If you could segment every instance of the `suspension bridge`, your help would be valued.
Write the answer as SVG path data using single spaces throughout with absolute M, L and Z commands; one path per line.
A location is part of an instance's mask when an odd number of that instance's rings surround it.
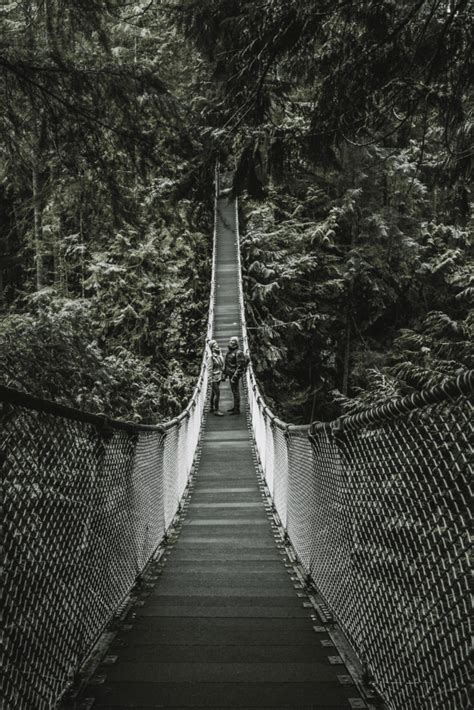
M 265 404 L 250 366 L 245 376 L 244 410 L 240 416 L 212 417 L 207 412 L 208 368 L 206 354 L 192 399 L 179 417 L 162 425 L 144 426 L 90 415 L 0 387 L 1 416 L 0 451 L 4 490 L 4 633 L 2 690 L 6 710 L 161 708 L 302 708 L 310 709 L 387 707 L 396 710 L 457 710 L 467 707 L 467 662 L 469 646 L 468 566 L 470 397 L 473 387 L 472 372 L 434 389 L 325 424 L 297 427 L 278 420 Z M 207 335 L 225 346 L 230 335 L 238 335 L 247 351 L 236 200 L 221 192 L 217 175 L 212 283 Z M 230 404 L 230 391 L 223 387 L 223 410 Z

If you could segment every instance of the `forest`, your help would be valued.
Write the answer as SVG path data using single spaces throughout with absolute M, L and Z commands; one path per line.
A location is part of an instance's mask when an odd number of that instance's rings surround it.
M 467 0 L 310 0 L 166 0 L 25 0 L 5 3 L 0 12 L 0 383 L 94 413 L 151 423 L 176 415 L 189 399 L 199 370 L 204 342 L 211 273 L 214 175 L 215 160 L 235 170 L 233 190 L 239 201 L 246 306 L 253 366 L 269 405 L 285 420 L 297 423 L 324 420 L 433 385 L 473 367 L 473 280 L 470 168 L 472 153 L 472 57 L 473 13 Z

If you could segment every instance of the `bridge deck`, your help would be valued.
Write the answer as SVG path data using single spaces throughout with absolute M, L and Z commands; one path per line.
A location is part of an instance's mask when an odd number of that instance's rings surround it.
M 357 698 L 355 687 L 341 685 L 336 676 L 347 674 L 345 666 L 332 666 L 327 657 L 337 655 L 336 649 L 322 645 L 330 636 L 313 631 L 312 610 L 303 607 L 304 598 L 298 596 L 290 577 L 291 567 L 283 551 L 277 547 L 266 512 L 255 469 L 245 414 L 220 418 L 208 414 L 203 441 L 202 454 L 193 495 L 176 542 L 157 569 L 161 574 L 127 621 L 130 627 L 119 632 L 109 652 L 118 657 L 114 664 L 101 666 L 98 673 L 105 676 L 104 684 L 88 687 L 86 696 L 95 698 L 94 709 L 129 708 L 241 708 L 305 708 L 309 709 L 365 707 L 349 703 L 348 698 Z M 229 336 L 240 333 L 233 205 L 221 198 L 219 206 L 215 335 L 223 347 Z M 226 382 L 221 388 L 224 412 L 231 404 L 230 388 Z

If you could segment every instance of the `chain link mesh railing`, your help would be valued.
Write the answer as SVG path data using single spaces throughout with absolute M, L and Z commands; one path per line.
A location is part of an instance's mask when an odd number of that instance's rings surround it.
M 0 462 L 3 484 L 4 542 L 2 688 L 5 710 L 47 710 L 55 706 L 114 613 L 124 600 L 162 540 L 176 513 L 188 479 L 199 438 L 207 391 L 207 360 L 204 354 L 199 379 L 190 402 L 182 414 L 174 420 L 161 426 L 146 426 L 109 421 L 0 387 Z M 213 267 L 207 337 L 212 337 L 215 285 Z M 214 229 L 214 261 L 216 234 Z
M 255 444 L 266 481 L 281 521 L 302 564 L 334 616 L 344 630 L 377 689 L 393 710 L 458 710 L 469 707 L 467 695 L 469 640 L 469 527 L 471 520 L 470 473 L 472 433 L 470 396 L 474 388 L 473 371 L 439 388 L 324 425 L 295 428 L 277 419 L 265 404 L 250 366 L 247 375 L 249 409 Z M 248 349 L 242 288 L 240 298 L 245 348 Z

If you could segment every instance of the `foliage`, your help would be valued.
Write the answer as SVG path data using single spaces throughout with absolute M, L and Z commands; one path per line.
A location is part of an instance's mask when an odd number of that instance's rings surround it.
M 95 324 L 87 300 L 60 299 L 42 291 L 41 299 L 36 299 L 29 314 L 12 314 L 1 320 L 0 327 L 0 361 L 5 382 L 11 386 L 42 397 L 59 400 L 71 406 L 95 413 L 111 412 L 117 417 L 154 421 L 172 406 L 179 409 L 194 377 L 184 377 L 178 362 L 171 363 L 169 377 L 160 376 L 155 368 L 150 365 L 151 358 L 140 357 L 120 345 L 105 350 L 100 344 L 100 335 L 94 328 Z
M 0 89 L 4 109 L 0 114 L 0 215 L 3 225 L 0 233 L 1 273 L 0 292 L 3 383 L 107 415 L 154 421 L 177 413 L 190 395 L 200 364 L 209 286 L 211 215 L 209 180 L 212 158 L 207 156 L 203 142 L 195 137 L 200 117 L 189 107 L 204 64 L 175 30 L 173 18 L 165 7 L 143 2 L 78 2 L 70 0 L 10 2 L 0 18 Z
M 358 154 L 358 188 L 347 187 L 340 198 L 327 198 L 334 175 L 327 176 L 327 190 L 307 184 L 300 192 L 270 188 L 263 203 L 253 203 L 244 222 L 243 255 L 247 270 L 247 304 L 251 340 L 257 372 L 269 400 L 288 419 L 332 418 L 342 409 L 352 410 L 410 392 L 414 388 L 428 387 L 473 365 L 472 332 L 472 262 L 469 258 L 469 237 L 467 229 L 420 218 L 431 212 L 429 191 L 420 180 L 413 188 L 404 213 L 394 214 L 389 205 L 381 209 L 372 181 L 376 176 L 371 154 Z M 345 376 L 348 381 L 348 389 L 343 393 Z
M 472 26 L 467 0 L 330 2 L 175 0 L 171 3 L 31 0 L 9 3 L 0 20 L 0 87 L 4 109 L 0 115 L 0 220 L 2 336 L 7 370 L 2 381 L 113 414 L 150 420 L 177 412 L 199 365 L 207 306 L 210 241 L 210 180 L 215 156 L 237 164 L 233 191 L 245 195 L 241 217 L 249 326 L 256 369 L 268 399 L 284 418 L 296 421 L 324 419 L 438 382 L 472 364 L 471 266 L 469 259 L 469 163 L 472 126 L 469 116 L 469 49 Z M 64 348 L 79 368 L 81 348 L 91 373 L 85 393 L 72 377 L 54 386 L 47 360 L 64 331 Z M 117 377 L 131 377 L 119 387 L 107 363 L 116 361 Z M 83 315 L 72 320 L 73 303 Z
M 215 135 L 222 156 L 233 152 L 238 162 L 233 191 L 244 195 L 241 223 L 245 231 L 243 247 L 251 341 L 258 376 L 267 398 L 285 419 L 296 421 L 331 418 L 346 408 L 352 411 L 434 383 L 472 365 L 469 272 L 469 163 L 472 129 L 469 117 L 469 63 L 466 59 L 473 32 L 467 2 L 357 2 L 340 3 L 267 0 L 258 4 L 247 2 L 181 2 L 181 24 L 213 67 L 218 90 L 209 100 L 208 117 L 225 128 Z

